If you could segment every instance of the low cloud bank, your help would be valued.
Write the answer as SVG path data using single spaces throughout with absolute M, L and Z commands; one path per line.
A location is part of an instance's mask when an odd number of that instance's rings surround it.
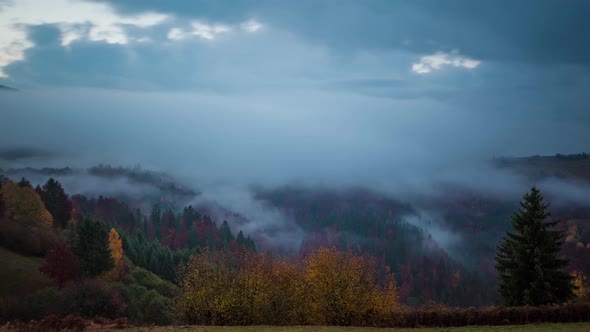
M 26 166 L 86 168 L 96 164 L 134 165 L 171 174 L 179 183 L 196 192 L 203 192 L 194 203 L 213 202 L 248 219 L 236 226 L 248 233 L 260 232 L 262 241 L 270 246 L 297 247 L 305 234 L 287 216 L 255 199 L 250 186 L 270 188 L 284 185 L 341 190 L 360 187 L 386 194 L 404 202 L 410 202 L 417 197 L 447 195 L 448 185 L 517 201 L 531 185 L 537 184 L 558 202 L 589 204 L 590 188 L 587 184 L 551 178 L 536 183 L 528 178 L 492 166 L 492 156 L 547 154 L 582 152 L 590 134 L 565 115 L 558 124 L 549 117 L 537 116 L 536 110 L 521 109 L 513 114 L 456 109 L 445 103 L 429 99 L 391 99 L 324 91 L 292 91 L 234 94 L 182 93 L 147 93 L 83 89 L 26 90 L 0 98 L 0 169 Z M 66 188 L 74 192 L 102 192 L 106 195 L 119 191 L 142 192 L 155 188 L 123 179 L 112 179 L 106 184 L 96 178 L 84 176 L 67 176 L 62 179 Z M 442 244 L 455 239 L 451 235 L 431 229 Z M 528 115 L 536 117 L 534 123 L 527 122 Z M 559 131 L 563 135 L 549 135 Z

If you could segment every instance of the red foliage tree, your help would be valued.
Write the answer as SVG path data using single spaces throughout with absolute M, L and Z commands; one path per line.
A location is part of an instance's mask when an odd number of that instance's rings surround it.
M 59 288 L 63 288 L 66 282 L 76 280 L 79 274 L 79 263 L 76 257 L 73 253 L 70 247 L 66 244 L 55 244 L 47 253 L 43 264 L 39 270 L 57 282 Z

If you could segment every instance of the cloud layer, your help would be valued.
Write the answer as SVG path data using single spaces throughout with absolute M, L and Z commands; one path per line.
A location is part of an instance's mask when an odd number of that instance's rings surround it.
M 0 3 L 0 34 L 4 37 L 0 41 L 0 77 L 9 77 L 2 69 L 14 62 L 24 60 L 26 50 L 37 45 L 29 38 L 29 28 L 37 26 L 50 25 L 56 26 L 60 34 L 60 46 L 67 47 L 78 41 L 102 42 L 108 44 L 126 45 L 132 42 L 144 42 L 151 41 L 153 32 L 150 28 L 163 25 L 178 24 L 178 20 L 174 15 L 161 13 L 153 11 L 144 11 L 132 14 L 119 14 L 112 5 L 84 0 L 57 0 L 53 1 L 35 0 L 23 0 L 21 1 L 9 1 Z M 234 27 L 221 23 L 209 24 L 199 20 L 194 20 L 190 23 L 191 27 L 187 32 L 177 26 L 170 29 L 167 35 L 169 40 L 181 40 L 191 36 L 211 40 L 220 34 L 232 31 Z M 253 18 L 237 25 L 239 29 L 249 33 L 256 32 L 262 28 L 262 24 Z
M 440 52 L 434 54 L 421 57 L 419 62 L 412 64 L 411 70 L 418 74 L 427 74 L 433 71 L 440 70 L 448 66 L 469 69 L 475 69 L 480 65 L 480 61 L 460 56 L 455 52 L 451 54 Z

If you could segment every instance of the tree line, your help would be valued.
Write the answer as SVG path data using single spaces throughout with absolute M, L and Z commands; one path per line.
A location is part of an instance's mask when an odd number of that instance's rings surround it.
M 236 237 L 225 221 L 218 226 L 207 216 L 202 215 L 189 206 L 178 213 L 155 204 L 149 216 L 144 215 L 138 210 L 134 213 L 124 204 L 108 198 L 88 199 L 82 197 L 70 198 L 54 178 L 35 188 L 24 178 L 19 182 L 0 178 L 0 236 L 2 246 L 28 254 L 44 255 L 45 260 L 40 270 L 54 280 L 57 287 L 52 296 L 68 294 L 76 304 L 91 295 L 100 300 L 90 308 L 75 308 L 64 302 L 64 307 L 88 315 L 147 317 L 146 313 L 176 303 L 175 311 L 157 319 L 161 322 L 180 321 L 195 324 L 230 325 L 269 324 L 386 325 L 390 319 L 407 311 L 400 303 L 399 296 L 405 286 L 398 288 L 396 277 L 379 258 L 359 250 L 329 248 L 310 248 L 290 258 L 270 253 L 257 253 L 255 243 L 240 231 Z M 499 244 L 495 261 L 499 285 L 498 292 L 505 306 L 536 306 L 566 302 L 574 298 L 588 298 L 588 281 L 582 273 L 566 273 L 568 261 L 560 254 L 565 237 L 558 220 L 553 220 L 539 190 L 534 187 L 523 198 L 519 209 L 512 216 L 512 228 Z M 179 286 L 160 281 L 146 282 L 149 271 Z M 141 305 L 133 298 L 141 298 Z M 110 308 L 101 313 L 99 308 Z

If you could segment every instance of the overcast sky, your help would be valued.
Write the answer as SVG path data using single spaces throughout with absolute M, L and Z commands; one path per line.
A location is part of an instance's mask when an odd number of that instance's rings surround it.
M 590 1 L 434 1 L 315 1 L 219 1 L 162 1 L 0 0 L 0 84 L 22 89 L 16 94 L 0 94 L 0 147 L 23 146 L 65 151 L 79 160 L 129 165 L 137 163 L 207 180 L 280 183 L 286 179 L 348 184 L 417 182 L 424 181 L 411 175 L 444 171 L 499 156 L 589 152 L 590 137 L 589 87 L 590 83 Z

